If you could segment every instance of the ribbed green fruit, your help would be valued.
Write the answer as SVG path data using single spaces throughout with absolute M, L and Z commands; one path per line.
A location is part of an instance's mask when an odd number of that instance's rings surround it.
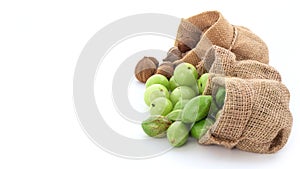
M 189 132 L 185 124 L 180 121 L 177 121 L 173 123 L 172 124 L 168 129 L 167 132 L 167 137 L 170 144 L 175 147 L 179 147 L 186 143 L 187 141 Z
M 209 111 L 212 100 L 212 97 L 208 95 L 200 95 L 190 100 L 185 106 L 182 112 L 182 119 L 181 117 L 182 122 L 187 123 L 193 123 L 198 121 L 206 117 Z
M 213 123 L 213 121 L 211 119 L 207 118 L 205 119 L 204 119 L 194 124 L 192 128 L 191 129 L 191 136 L 197 139 L 199 139 L 206 133 L 209 128 Z
M 153 137 L 164 137 L 166 134 L 166 132 L 169 127 L 172 123 L 172 121 L 168 120 L 166 117 L 157 115 L 153 115 L 155 116 L 150 116 L 149 118 L 142 122 L 142 124 L 141 124 L 144 131 L 148 136 Z
M 174 110 L 171 112 L 166 116 L 169 120 L 174 121 L 176 121 L 181 120 L 181 116 L 182 110 L 181 109 L 177 109 L 175 110 Z

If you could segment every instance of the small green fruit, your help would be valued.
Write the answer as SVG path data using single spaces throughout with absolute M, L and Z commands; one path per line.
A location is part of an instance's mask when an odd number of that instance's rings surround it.
M 182 110 L 180 109 L 176 109 L 178 110 L 174 110 L 167 115 L 166 117 L 170 120 L 172 121 L 176 121 L 181 120 L 181 116 Z
M 167 137 L 170 144 L 175 147 L 179 147 L 181 146 L 187 142 L 189 132 L 185 124 L 180 121 L 175 121 L 175 122 L 171 124 L 167 131 Z
M 144 100 L 147 105 L 150 106 L 151 102 L 155 100 L 157 98 L 162 97 L 169 98 L 169 92 L 166 87 L 160 84 L 154 84 L 146 88 L 146 90 L 144 94 Z
M 198 85 L 199 93 L 202 94 L 207 84 L 208 79 L 209 77 L 209 73 L 206 73 L 202 75 L 198 80 Z
M 208 95 L 200 95 L 190 100 L 185 106 L 182 112 L 182 122 L 187 123 L 193 123 L 198 121 L 206 117 L 209 111 L 212 100 L 212 97 Z
M 191 136 L 197 139 L 200 139 L 207 131 L 213 123 L 214 122 L 207 118 L 205 119 L 204 119 L 194 124 L 192 128 L 191 129 Z
M 174 105 L 173 110 L 182 109 L 183 109 L 185 105 L 190 101 L 188 100 L 181 100 L 183 99 L 180 100 Z
M 174 76 L 172 76 L 169 81 L 170 90 L 172 91 L 176 88 L 180 86 L 176 81 L 175 82 Z
M 208 116 L 210 116 L 208 117 L 214 120 L 216 119 L 216 114 L 218 113 L 219 109 L 216 104 L 214 100 L 211 102 L 211 104 L 209 110 Z
M 194 85 L 190 86 L 189 87 L 193 89 L 193 90 L 196 94 L 197 95 L 201 94 L 199 93 L 199 89 L 198 86 L 197 81 Z
M 184 86 L 180 86 L 178 87 L 172 91 L 171 96 L 170 94 L 170 99 L 172 102 L 174 106 L 179 100 L 188 100 L 196 96 L 196 94 L 190 87 Z
M 149 118 L 142 122 L 142 127 L 144 131 L 148 136 L 153 137 L 164 137 L 166 134 L 166 132 L 169 127 L 172 123 L 172 122 L 165 117 L 157 115 L 153 116 L 150 116 Z
M 165 86 L 168 90 L 170 86 L 169 84 L 169 80 L 164 76 L 160 74 L 157 74 L 153 75 L 147 80 L 145 85 L 146 87 L 146 88 L 154 84 L 160 84 L 164 86 Z
M 224 87 L 219 87 L 215 97 L 216 101 L 216 103 L 220 109 L 221 108 L 223 107 L 226 93 L 226 91 Z
M 186 63 L 181 63 L 175 68 L 174 73 L 174 80 L 181 86 L 192 86 L 196 84 L 197 84 L 198 74 L 197 70 L 196 69 L 192 64 Z
M 164 97 L 158 97 L 160 98 L 156 98 L 152 103 L 151 101 L 150 108 L 150 114 L 153 115 L 160 115 L 165 116 L 171 112 L 173 108 L 172 104 L 170 100 Z

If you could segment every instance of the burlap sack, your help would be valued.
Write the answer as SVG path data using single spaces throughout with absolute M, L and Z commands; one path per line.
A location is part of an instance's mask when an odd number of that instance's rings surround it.
M 185 56 L 182 60 L 186 62 L 190 63 L 196 66 L 201 59 L 209 48 L 213 45 L 220 46 L 229 50 L 236 54 L 236 60 L 256 60 L 263 63 L 269 63 L 268 49 L 265 43 L 256 35 L 248 29 L 244 27 L 231 25 L 222 15 L 219 11 L 207 11 L 191 17 L 186 19 L 182 19 L 182 21 L 179 26 L 175 43 L 175 46 L 179 47 L 183 44 L 191 49 Z
M 254 60 L 248 60 L 236 61 L 236 55 L 232 52 L 224 48 L 217 46 L 213 45 L 208 51 L 202 61 L 198 63 L 197 68 L 200 75 L 206 72 L 211 73 L 224 75 L 226 76 L 237 77 L 245 79 L 269 79 L 274 80 L 281 81 L 281 76 L 277 70 L 271 66 Z
M 210 86 L 205 89 L 204 94 L 214 94 L 219 87 L 222 86 L 226 89 L 225 101 L 219 117 L 203 137 L 199 139 L 199 144 L 213 144 L 222 145 L 228 148 L 233 148 L 235 147 L 241 150 L 259 153 L 274 153 L 281 149 L 286 143 L 290 134 L 292 125 L 292 116 L 289 107 L 289 101 L 290 95 L 288 90 L 282 83 L 273 80 L 259 79 L 245 79 L 235 78 L 213 77 L 207 85 Z

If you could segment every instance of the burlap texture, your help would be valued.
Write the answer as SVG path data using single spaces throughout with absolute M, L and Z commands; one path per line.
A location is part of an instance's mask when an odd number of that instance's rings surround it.
M 236 54 L 236 60 L 256 60 L 263 63 L 269 63 L 268 49 L 265 43 L 256 35 L 248 29 L 240 26 L 236 26 L 232 25 L 224 18 L 220 12 L 216 11 L 207 11 L 191 17 L 186 19 L 183 19 L 179 26 L 175 43 L 175 46 L 178 46 L 179 42 L 182 42 L 191 48 L 192 50 L 189 51 L 182 60 L 186 62 L 190 63 L 196 66 L 198 62 L 202 59 L 208 49 L 213 45 L 220 46 L 229 50 Z M 191 29 L 184 28 L 186 27 Z
M 258 153 L 274 153 L 281 149 L 286 143 L 290 134 L 293 120 L 289 107 L 289 103 L 290 95 L 288 89 L 280 82 L 272 80 L 260 79 L 246 79 L 219 77 L 215 75 L 210 79 L 204 92 L 204 94 L 214 94 L 218 88 L 221 86 L 225 87 L 226 91 L 225 101 L 220 116 L 204 136 L 198 140 L 200 144 L 213 144 L 222 145 L 228 148 L 233 148 L 235 147 L 241 150 Z
M 232 52 L 224 48 L 217 46 L 213 45 L 208 51 L 202 61 L 198 63 L 197 68 L 199 73 L 207 72 L 211 73 L 224 75 L 226 76 L 237 77 L 245 79 L 269 79 L 274 80 L 281 81 L 281 75 L 276 69 L 269 65 L 253 60 L 248 60 L 236 61 L 236 55 Z
M 181 19 L 181 21 L 178 27 L 177 35 L 175 43 L 176 45 L 174 46 L 178 46 L 178 42 L 181 42 L 191 49 L 194 48 L 200 39 L 202 31 L 202 30 L 198 28 L 198 27 L 187 20 L 183 19 Z

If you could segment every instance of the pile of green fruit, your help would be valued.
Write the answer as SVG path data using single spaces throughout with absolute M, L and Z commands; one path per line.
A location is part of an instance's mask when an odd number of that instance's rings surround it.
M 188 63 L 181 63 L 175 68 L 173 76 L 169 80 L 164 76 L 160 74 L 156 74 L 150 77 L 146 82 L 146 90 L 144 94 L 144 100 L 150 109 L 150 117 L 142 122 L 142 127 L 145 133 L 151 137 L 167 137 L 170 144 L 175 147 L 179 147 L 186 143 L 189 135 L 197 139 L 201 138 L 218 117 L 220 113 L 218 114 L 219 110 L 223 107 L 225 95 L 225 88 L 221 87 L 219 88 L 214 96 L 208 95 L 202 95 L 204 89 L 205 89 L 209 74 L 203 74 L 199 79 L 198 73 L 195 67 Z

